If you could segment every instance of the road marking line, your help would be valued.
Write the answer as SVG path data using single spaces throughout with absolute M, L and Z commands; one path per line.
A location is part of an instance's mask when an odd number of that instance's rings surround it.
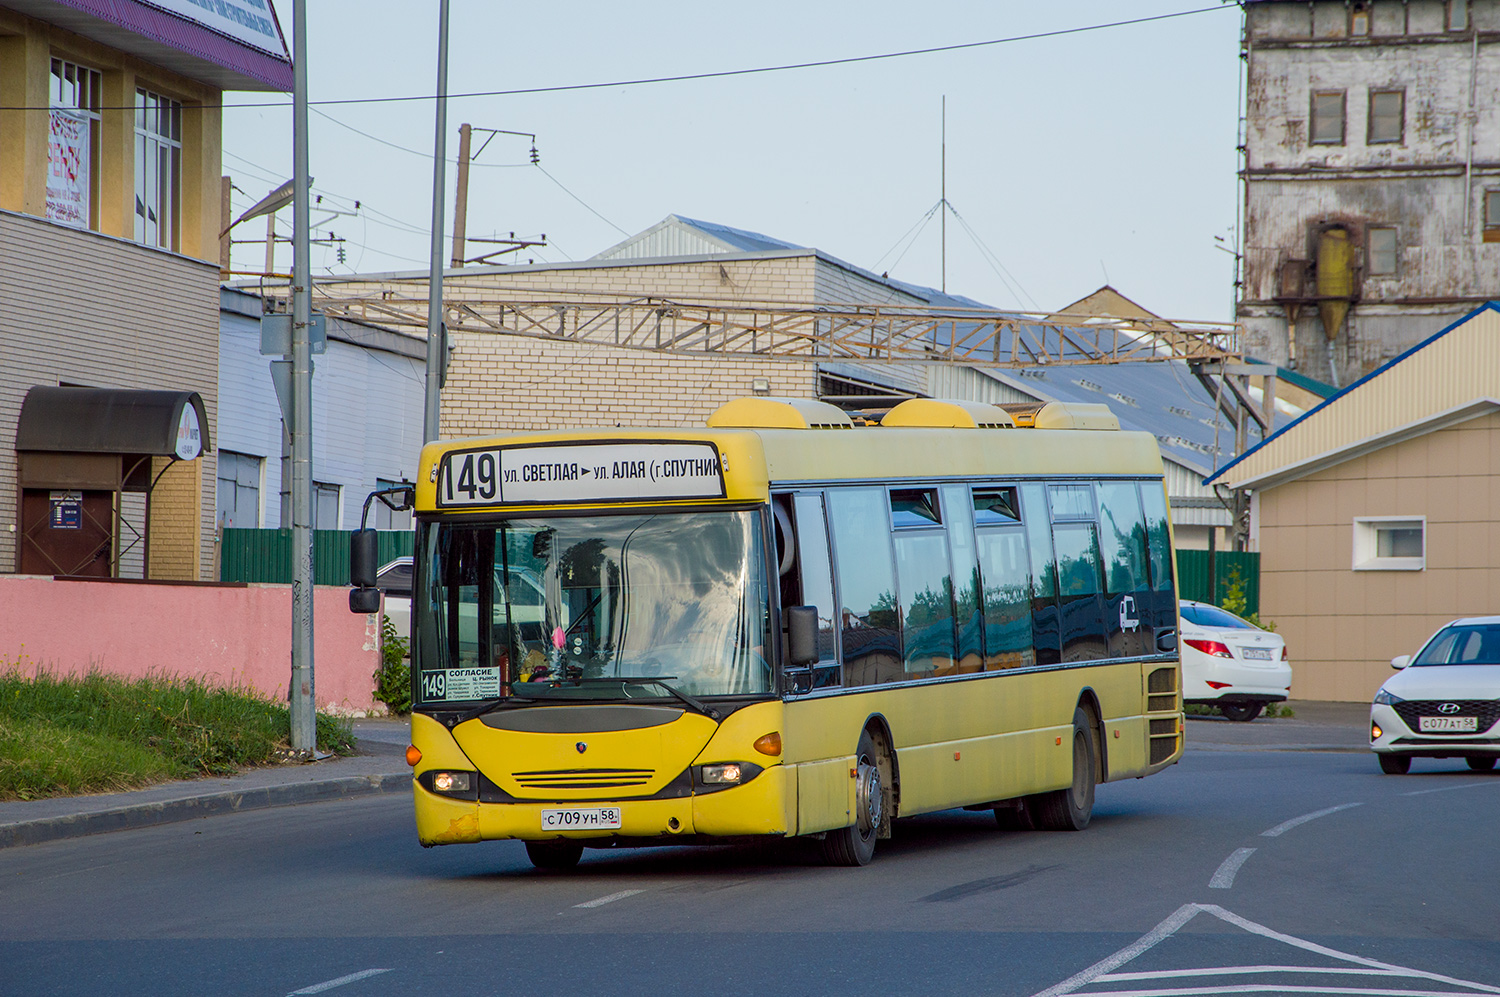
M 1416 979 L 1466 988 L 1462 991 L 1425 991 L 1378 988 L 1370 989 L 1253 984 L 1241 984 L 1215 987 L 1118 991 L 1091 991 L 1085 997 L 1192 997 L 1196 995 L 1243 993 L 1299 993 L 1355 995 L 1362 997 L 1453 997 L 1457 993 L 1500 994 L 1498 987 L 1389 964 L 1340 951 L 1290 936 L 1250 921 L 1213 904 L 1186 903 L 1140 939 L 1063 982 L 1038 993 L 1032 997 L 1064 997 L 1096 982 L 1176 978 L 1227 973 L 1274 972 L 1335 973 Z M 1347 964 L 1333 967 L 1231 967 L 1116 974 L 1112 972 L 1176 933 L 1199 913 L 1207 913 L 1250 933 Z
M 573 905 L 576 908 L 595 908 L 645 892 L 639 889 L 625 890 L 589 901 Z
M 1240 848 L 1230 855 L 1218 868 L 1209 882 L 1209 888 L 1226 889 L 1232 888 L 1235 875 L 1244 863 L 1257 850 L 1253 848 Z
M 1268 837 L 1277 837 L 1289 830 L 1315 819 L 1364 804 L 1357 802 L 1339 805 L 1303 815 L 1284 822 L 1266 831 L 1262 832 L 1261 836 Z
M 1500 785 L 1500 782 L 1480 782 L 1422 790 L 1404 793 L 1399 795 L 1406 796 L 1414 796 L 1435 793 L 1467 789 L 1486 786 Z
M 363 979 L 392 971 L 391 969 L 375 968 L 358 972 L 321 983 L 316 984 L 291 992 L 287 997 L 303 997 L 316 994 Z
M 1090 984 L 1117 967 L 1127 963 L 1169 937 L 1200 912 L 1199 905 L 1190 903 L 1184 905 L 1140 939 L 1123 949 L 1064 981 L 1034 995 L 1032 997 L 1062 997 Z

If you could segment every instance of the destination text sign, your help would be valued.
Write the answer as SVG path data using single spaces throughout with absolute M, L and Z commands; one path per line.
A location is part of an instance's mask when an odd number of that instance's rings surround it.
M 513 447 L 445 454 L 438 481 L 438 506 L 445 507 L 621 501 L 663 499 L 722 498 L 725 492 L 721 463 L 716 447 L 709 443 L 624 443 Z

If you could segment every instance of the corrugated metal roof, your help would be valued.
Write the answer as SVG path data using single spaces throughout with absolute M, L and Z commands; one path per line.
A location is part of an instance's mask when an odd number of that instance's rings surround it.
M 1213 478 L 1236 487 L 1246 481 L 1265 481 L 1281 469 L 1298 468 L 1304 474 L 1347 458 L 1364 442 L 1386 439 L 1404 427 L 1420 427 L 1446 412 L 1460 413 L 1476 400 L 1500 398 L 1500 303 L 1490 302 L 1345 388 L 1220 470 Z
M 648 259 L 781 250 L 807 250 L 807 248 L 750 231 L 671 214 L 661 222 L 597 254 L 593 260 L 634 259 Z

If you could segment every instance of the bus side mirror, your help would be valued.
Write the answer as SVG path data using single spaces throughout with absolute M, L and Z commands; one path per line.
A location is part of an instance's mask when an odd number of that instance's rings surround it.
M 785 618 L 788 641 L 788 652 L 790 667 L 806 667 L 819 660 L 818 645 L 818 612 L 816 606 L 797 606 L 784 609 L 783 614 Z
M 352 532 L 350 540 L 350 583 L 357 588 L 372 588 L 376 583 L 378 552 L 378 538 L 377 531 L 373 529 L 362 529 Z
M 381 603 L 381 593 L 379 589 L 374 587 L 357 587 L 350 590 L 349 597 L 350 611 L 357 614 L 369 614 L 379 611 Z

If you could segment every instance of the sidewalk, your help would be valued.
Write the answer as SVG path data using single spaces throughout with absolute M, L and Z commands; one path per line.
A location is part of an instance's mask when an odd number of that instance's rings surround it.
M 161 784 L 147 789 L 111 794 L 0 802 L 0 848 L 180 821 L 241 811 L 382 793 L 410 792 L 411 773 L 403 754 L 409 739 L 409 723 L 406 719 L 357 719 L 353 724 L 359 754 L 312 763 L 256 768 L 231 777 L 194 779 Z
M 359 755 L 307 764 L 258 768 L 232 777 L 200 779 L 169 783 L 134 792 L 0 803 L 0 848 L 180 821 L 241 811 L 375 794 L 410 792 L 411 776 L 403 754 L 409 739 L 409 721 L 393 719 L 364 719 L 353 722 Z M 1368 704 L 1361 703 L 1297 702 L 1288 703 L 1296 715 L 1291 718 L 1261 718 L 1248 723 L 1233 722 L 1217 716 L 1187 717 L 1186 751 L 1303 751 L 1368 752 Z

